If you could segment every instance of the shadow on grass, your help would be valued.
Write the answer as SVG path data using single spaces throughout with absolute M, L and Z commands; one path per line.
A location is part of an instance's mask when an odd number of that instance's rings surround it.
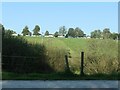
M 38 73 L 45 72 L 43 73 L 47 72 L 45 73 L 53 72 L 53 70 L 49 65 L 47 61 L 46 52 L 46 47 L 44 45 L 38 44 L 28 44 L 28 42 L 24 39 L 21 37 L 14 37 L 11 36 L 7 37 L 3 37 L 2 44 L 3 48 L 2 46 L 2 70 L 7 72 L 22 73 L 22 74 L 25 73 Z
M 64 73 L 66 72 L 62 73 L 48 73 L 50 74 L 42 73 L 43 74 L 39 73 L 35 73 L 23 74 L 13 73 L 7 72 L 3 72 L 2 75 L 3 76 L 2 79 L 5 80 L 120 80 L 120 73 L 118 74 L 101 74 L 87 75 L 82 76 L 71 73 Z
M 119 74 L 115 73 L 111 74 L 100 74 L 86 75 L 82 76 L 71 73 L 72 72 L 55 73 L 54 69 L 50 67 L 47 61 L 46 51 L 46 47 L 44 45 L 38 44 L 28 44 L 26 40 L 25 40 L 21 37 L 13 37 L 9 36 L 11 37 L 4 37 L 3 40 L 2 47 L 3 45 L 2 52 L 2 71 L 3 71 L 2 75 L 2 79 L 5 80 L 117 80 L 119 79 L 120 81 L 120 72 Z

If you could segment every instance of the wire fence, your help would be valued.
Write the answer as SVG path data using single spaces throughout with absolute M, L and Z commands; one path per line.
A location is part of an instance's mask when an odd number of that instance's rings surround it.
M 6 57 L 13 58 L 39 58 L 41 57 L 29 56 L 14 56 L 2 55 L 2 57 Z
M 35 72 L 48 71 L 52 71 L 49 69 L 51 69 L 47 62 L 46 63 L 46 59 L 45 61 L 44 58 L 32 56 L 14 56 L 2 55 L 2 69 L 5 70 L 15 72 Z
M 48 72 L 50 68 L 49 65 L 51 62 L 47 63 L 45 59 L 44 61 L 44 59 L 40 57 L 30 56 L 14 56 L 2 55 L 2 65 L 3 69 L 4 69 L 17 72 L 28 71 L 33 70 L 42 71 L 46 69 L 46 72 L 48 69 Z M 65 67 L 64 69 L 69 72 L 70 71 L 69 64 L 69 55 L 65 55 L 64 60 L 66 61 L 62 61 L 65 63 L 60 67 L 58 67 L 59 63 L 62 63 L 58 61 L 55 63 L 54 61 L 54 64 L 56 64 L 58 68 Z M 81 59 L 82 61 L 81 65 L 79 64 L 81 67 L 82 65 L 81 70 L 82 68 L 82 73 L 84 73 L 83 70 L 84 65 L 83 65 L 84 63 L 83 62 L 84 58 L 83 57 L 83 53 L 82 56 L 77 57 L 74 57 L 74 59 L 79 59 L 80 61 L 80 57 L 82 57 Z M 39 69 L 42 68 L 41 70 Z M 59 60 L 59 57 L 58 58 Z

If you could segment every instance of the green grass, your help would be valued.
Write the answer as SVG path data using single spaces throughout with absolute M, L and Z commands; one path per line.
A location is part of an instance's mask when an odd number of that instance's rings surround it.
M 37 73 L 23 74 L 13 73 L 7 72 L 3 72 L 2 75 L 2 80 L 120 80 L 120 74 L 99 74 L 89 75 L 81 76 L 76 74 L 68 73 L 55 73 L 43 74 Z
M 118 61 L 118 42 L 114 40 L 108 40 L 110 39 L 105 40 L 97 39 L 90 39 L 72 38 L 43 38 L 43 42 L 41 42 L 42 40 L 42 38 L 40 37 L 25 37 L 25 39 L 29 41 L 31 43 L 42 43 L 46 46 L 48 52 L 48 56 L 51 58 L 50 63 L 51 61 L 56 62 L 56 66 L 55 64 L 54 67 L 57 67 L 57 63 L 60 63 L 60 61 L 63 61 L 64 64 L 64 55 L 69 52 L 70 57 L 69 60 L 70 68 L 72 72 L 80 74 L 80 61 L 81 55 L 80 57 L 80 52 L 83 51 L 85 52 L 85 73 L 89 74 L 104 73 L 112 73 L 117 71 L 119 62 Z
M 104 80 L 102 79 L 115 80 L 120 79 L 120 78 L 118 78 L 116 73 L 120 73 L 118 65 L 119 64 L 118 59 L 118 42 L 117 42 L 113 40 L 107 40 L 93 39 L 89 39 L 71 38 L 50 38 L 32 37 L 24 37 L 28 42 L 30 44 L 41 44 L 45 45 L 46 51 L 45 50 L 46 57 L 46 61 L 47 59 L 49 66 L 55 70 L 53 71 L 59 72 L 63 72 L 65 67 L 64 57 L 66 53 L 67 54 L 71 57 L 67 58 L 69 59 L 70 68 L 71 70 L 74 74 L 56 73 L 51 73 L 47 74 L 39 73 L 23 74 L 11 73 L 7 72 L 3 72 L 3 79 L 8 79 L 31 80 L 39 80 L 37 79 L 46 80 L 85 80 Z M 81 59 L 80 52 L 83 51 L 85 52 L 85 58 L 84 71 L 86 75 L 87 76 L 79 76 L 80 72 L 80 57 Z M 118 74 L 119 75 L 120 77 L 120 74 Z
M 36 43 L 43 43 L 46 47 L 48 54 L 48 56 L 52 59 L 48 61 L 50 61 L 51 64 L 51 62 L 55 62 L 56 64 L 54 65 L 54 69 L 57 65 L 57 63 L 61 62 L 61 60 L 63 65 L 64 61 L 64 57 L 66 53 L 67 54 L 69 51 L 71 58 L 69 58 L 69 63 L 72 71 L 75 72 L 79 70 L 80 57 L 80 53 L 81 51 L 85 51 L 86 53 L 87 44 L 87 40 L 83 39 L 73 38 L 66 38 L 68 39 L 64 38 L 49 38 L 33 37 L 24 37 L 28 42 L 33 44 Z M 77 69 L 76 70 L 76 71 L 73 70 Z

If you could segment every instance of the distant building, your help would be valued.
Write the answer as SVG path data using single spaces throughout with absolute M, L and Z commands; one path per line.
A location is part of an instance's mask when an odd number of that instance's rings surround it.
M 46 35 L 43 37 L 54 37 L 54 35 L 52 34 L 48 34 L 50 35 Z
M 38 35 L 31 35 L 32 37 L 41 37 L 43 35 L 40 34 Z M 29 35 L 29 36 L 30 36 L 30 35 Z
M 88 38 L 88 39 L 92 37 L 88 35 L 88 36 L 85 37 Z
M 64 38 L 66 36 L 60 35 L 57 37 Z
M 12 34 L 12 36 L 18 36 L 18 34 Z

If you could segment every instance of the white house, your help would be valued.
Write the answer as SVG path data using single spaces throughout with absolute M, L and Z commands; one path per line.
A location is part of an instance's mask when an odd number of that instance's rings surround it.
M 88 35 L 88 36 L 85 37 L 88 39 L 92 38 Z
M 54 35 L 52 34 L 48 34 L 50 35 L 46 35 L 43 37 L 54 37 Z
M 63 38 L 66 36 L 61 35 L 57 37 Z
M 18 34 L 12 34 L 12 36 L 18 36 Z

